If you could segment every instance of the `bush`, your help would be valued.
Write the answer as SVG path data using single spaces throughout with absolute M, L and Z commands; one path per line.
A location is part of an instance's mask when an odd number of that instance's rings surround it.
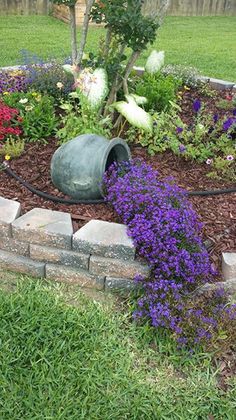
M 213 280 L 213 273 L 208 255 L 200 238 L 200 232 L 201 226 L 183 191 L 172 183 L 158 180 L 158 173 L 141 161 L 137 161 L 120 165 L 116 164 L 110 168 L 104 179 L 106 194 L 106 200 L 113 205 L 122 222 L 128 226 L 128 233 L 132 238 L 140 255 L 149 262 L 152 272 L 151 278 L 145 279 L 140 277 L 136 279 L 142 286 L 143 293 L 138 302 L 138 308 L 135 313 L 134 317 L 148 319 L 153 326 L 159 328 L 166 328 L 171 331 L 180 345 L 190 347 L 206 343 L 218 334 L 221 327 L 222 319 L 234 318 L 236 314 L 235 307 L 224 309 L 223 300 L 224 296 L 216 295 L 215 300 L 211 298 L 207 304 L 194 294 L 197 288 L 204 284 Z
M 139 80 L 136 86 L 135 93 L 140 96 L 143 96 L 147 98 L 147 102 L 144 106 L 147 111 L 153 110 L 159 112 L 170 109 L 170 101 L 175 101 L 177 91 L 181 84 L 180 80 L 174 79 L 171 75 L 167 76 L 164 76 L 160 73 L 152 75 L 147 73 L 144 73 L 143 77 Z
M 11 94 L 3 96 L 4 102 L 9 106 L 17 108 L 22 119 L 22 123 L 23 133 L 24 137 L 29 141 L 45 140 L 48 136 L 52 135 L 55 131 L 57 126 L 57 119 L 55 115 L 54 106 L 54 102 L 53 98 L 45 94 L 43 96 L 39 93 L 34 91 L 25 93 L 15 92 Z

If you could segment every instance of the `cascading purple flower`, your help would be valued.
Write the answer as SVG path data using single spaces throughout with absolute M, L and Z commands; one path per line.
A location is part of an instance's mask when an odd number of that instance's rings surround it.
M 195 99 L 197 100 L 194 100 L 193 105 L 193 110 L 197 113 L 200 111 L 201 107 L 201 101 L 199 99 Z
M 207 282 L 212 281 L 214 275 L 209 258 L 200 238 L 201 225 L 196 214 L 188 201 L 184 191 L 169 181 L 160 181 L 157 172 L 140 160 L 118 164 L 113 164 L 104 177 L 105 200 L 111 203 L 122 221 L 127 225 L 128 232 L 137 248 L 139 255 L 147 260 L 151 269 L 151 276 L 147 279 L 137 275 L 136 281 L 142 286 L 142 294 L 137 303 L 137 309 L 134 314 L 135 319 L 143 318 L 148 319 L 153 326 L 159 328 L 166 328 L 173 333 L 179 345 L 188 347 L 205 342 L 210 339 L 218 327 L 218 319 L 222 314 L 225 306 L 220 303 L 220 295 L 210 302 L 213 308 L 209 316 L 209 305 L 204 304 L 200 307 L 194 308 L 192 297 L 196 289 Z
M 222 127 L 224 131 L 228 131 L 234 123 L 235 125 L 236 123 L 236 118 L 233 118 L 231 117 L 229 118 L 225 121 L 223 123 L 223 127 Z

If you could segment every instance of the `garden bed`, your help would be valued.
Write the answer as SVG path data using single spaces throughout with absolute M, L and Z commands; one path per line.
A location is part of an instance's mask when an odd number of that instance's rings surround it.
M 222 251 L 236 251 L 236 194 L 226 194 L 228 195 L 205 196 L 197 196 L 189 198 L 204 225 L 203 234 L 209 248 L 213 263 L 219 266 Z M 152 167 L 158 170 L 161 179 L 171 176 L 176 184 L 188 191 L 211 190 L 233 187 L 234 183 L 207 177 L 209 165 L 197 163 L 193 161 L 186 161 L 183 156 L 177 156 L 168 151 L 151 156 L 147 153 L 147 149 L 133 144 L 131 148 L 132 158 L 139 157 L 150 163 Z M 0 195 L 6 198 L 17 200 L 21 203 L 23 213 L 37 207 L 63 211 L 72 214 L 74 230 L 77 230 L 89 220 L 94 219 L 119 222 L 118 218 L 112 208 L 106 204 L 88 205 L 65 205 L 51 202 L 34 195 L 4 172 L 0 172 Z M 56 138 L 49 138 L 47 144 L 35 143 L 27 143 L 23 154 L 18 158 L 10 161 L 10 166 L 13 171 L 38 189 L 58 197 L 65 197 L 52 184 L 50 176 L 50 164 L 52 156 L 58 146 Z M 204 92 L 194 89 L 183 93 L 181 101 L 182 112 L 181 117 L 185 123 L 191 124 L 193 116 L 192 102 L 197 98 L 201 100 L 208 112 L 217 112 L 220 116 L 227 115 L 227 111 L 216 108 L 216 103 L 230 96 L 230 92 L 215 92 L 209 89 Z M 126 132 L 121 136 L 126 139 Z
M 203 234 L 205 240 L 209 241 L 212 258 L 214 263 L 218 263 L 222 251 L 232 251 L 236 250 L 236 194 L 228 194 L 205 197 L 190 197 L 189 199 L 198 213 L 201 220 L 204 224 Z M 54 203 L 43 199 L 33 194 L 13 179 L 8 176 L 5 172 L 0 172 L 0 195 L 6 198 L 18 200 L 22 205 L 22 211 L 24 213 L 36 207 L 58 210 L 71 213 L 75 231 L 90 219 L 95 219 L 119 222 L 117 216 L 114 212 L 111 207 L 105 204 L 89 205 L 67 205 Z M 162 179 L 170 176 L 174 178 L 175 183 L 187 190 L 207 190 L 220 189 L 232 186 L 232 183 L 211 180 L 207 176 L 208 167 L 205 165 L 200 165 L 192 162 L 188 162 L 168 152 L 151 157 L 147 154 L 146 150 L 140 147 L 135 146 L 131 148 L 132 157 L 140 157 L 157 169 Z M 52 138 L 47 145 L 37 144 L 27 144 L 24 154 L 10 163 L 10 167 L 20 176 L 38 189 L 59 197 L 65 197 L 53 185 L 50 178 L 50 163 L 53 152 L 58 148 L 56 140 Z

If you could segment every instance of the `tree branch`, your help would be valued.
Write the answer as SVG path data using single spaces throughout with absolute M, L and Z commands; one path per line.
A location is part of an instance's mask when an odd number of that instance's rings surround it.
M 83 24 L 82 28 L 80 45 L 77 57 L 77 65 L 80 66 L 81 64 L 82 59 L 85 46 L 87 37 L 89 23 L 90 15 L 91 10 L 94 3 L 94 0 L 87 0 L 86 5 L 86 10 L 84 16 Z

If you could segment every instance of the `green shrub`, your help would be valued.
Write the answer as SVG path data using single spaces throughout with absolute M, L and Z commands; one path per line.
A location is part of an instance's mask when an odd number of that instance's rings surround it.
M 176 79 L 172 75 L 165 76 L 159 73 L 153 75 L 145 73 L 141 79 L 137 83 L 135 93 L 140 96 L 143 96 L 147 98 L 147 104 L 145 104 L 145 109 L 148 111 L 153 110 L 159 112 L 170 109 L 170 101 L 175 101 L 177 91 L 181 84 L 181 81 Z
M 55 132 L 58 122 L 55 114 L 54 105 L 54 100 L 51 96 L 47 95 L 41 95 L 40 93 L 32 91 L 32 92 L 23 93 L 21 92 L 15 92 L 9 95 L 3 96 L 3 100 L 7 105 L 19 110 L 20 117 L 22 118 L 22 123 L 23 135 L 27 141 L 33 142 L 40 140 L 45 141 L 47 137 L 51 135 Z

